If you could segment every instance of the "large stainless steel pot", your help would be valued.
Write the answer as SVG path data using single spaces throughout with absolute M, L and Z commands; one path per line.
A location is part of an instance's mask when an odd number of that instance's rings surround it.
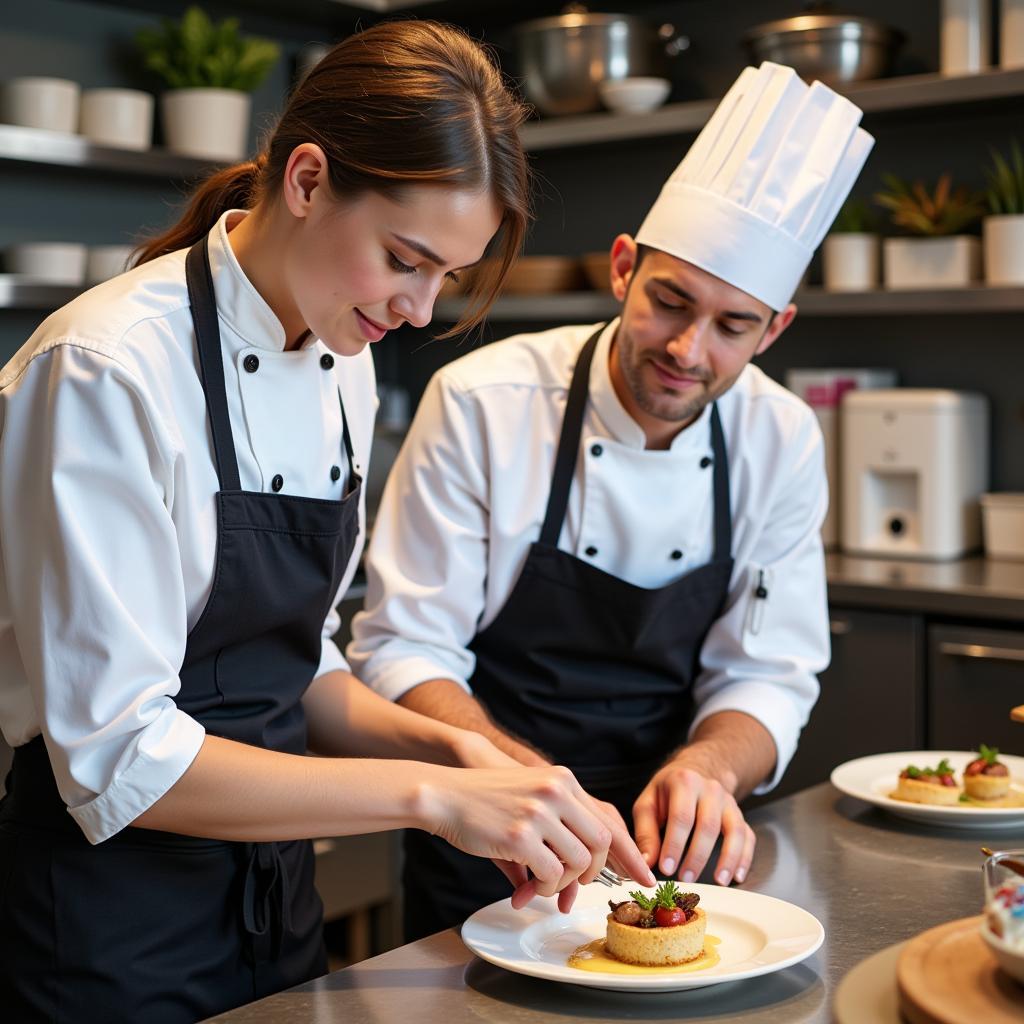
M 621 14 L 599 14 L 573 11 L 560 16 L 536 19 L 514 27 L 520 72 L 526 97 L 546 115 L 578 114 L 600 109 L 602 105 L 598 87 L 604 80 L 643 76 L 667 77 L 670 59 L 688 46 L 688 39 L 678 35 L 670 24 L 655 28 L 639 18 Z
M 872 19 L 843 14 L 808 14 L 763 24 L 750 29 L 743 40 L 756 63 L 766 60 L 793 67 L 801 77 L 809 81 L 816 79 L 832 87 L 851 82 L 882 77 L 889 72 L 894 56 L 905 38 L 900 32 Z

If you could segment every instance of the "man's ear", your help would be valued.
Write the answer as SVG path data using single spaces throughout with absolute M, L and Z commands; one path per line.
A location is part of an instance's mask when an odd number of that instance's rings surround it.
M 317 188 L 327 188 L 327 159 L 321 148 L 314 143 L 302 143 L 293 150 L 286 165 L 282 187 L 284 198 L 290 212 L 299 219 L 307 218 Z
M 797 306 L 791 302 L 784 310 L 775 315 L 770 325 L 766 330 L 754 353 L 756 357 L 768 350 L 771 346 L 793 321 L 797 312 Z
M 613 294 L 619 302 L 623 302 L 635 269 L 638 250 L 635 240 L 627 234 L 620 234 L 614 241 L 611 248 L 611 256 L 610 277 Z

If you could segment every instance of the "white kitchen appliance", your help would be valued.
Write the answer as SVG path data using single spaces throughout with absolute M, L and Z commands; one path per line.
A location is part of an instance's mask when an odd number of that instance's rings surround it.
M 796 369 L 786 371 L 785 386 L 810 405 L 815 413 L 823 434 L 826 469 L 829 494 L 829 506 L 822 528 L 822 542 L 827 549 L 838 548 L 840 541 L 841 477 L 839 436 L 839 408 L 842 397 L 847 391 L 863 388 L 890 388 L 896 385 L 896 372 L 888 369 L 844 368 Z
M 933 560 L 956 559 L 981 544 L 979 498 L 988 485 L 988 411 L 985 396 L 949 390 L 897 388 L 846 393 L 841 406 L 843 487 L 842 546 L 847 553 Z

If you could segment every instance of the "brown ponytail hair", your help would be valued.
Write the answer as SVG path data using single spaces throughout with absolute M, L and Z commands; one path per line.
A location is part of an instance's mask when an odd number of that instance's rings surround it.
M 501 225 L 469 287 L 469 301 L 462 319 L 443 338 L 469 330 L 484 319 L 521 248 L 531 216 L 529 168 L 517 133 L 527 110 L 510 92 L 486 50 L 457 28 L 430 21 L 407 20 L 382 23 L 341 41 L 313 68 L 291 96 L 265 150 L 256 160 L 221 170 L 202 182 L 177 225 L 140 246 L 136 265 L 191 245 L 205 235 L 228 208 L 252 208 L 274 196 L 281 186 L 288 159 L 295 148 L 305 142 L 316 143 L 326 154 L 330 186 L 336 197 L 350 199 L 371 190 L 392 197 L 410 185 L 430 184 L 469 190 L 489 191 L 502 212 Z

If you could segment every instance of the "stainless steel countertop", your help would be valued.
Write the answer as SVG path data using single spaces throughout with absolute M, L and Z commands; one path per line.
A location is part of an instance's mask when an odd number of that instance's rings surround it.
M 758 836 L 756 859 L 745 887 L 802 905 L 821 920 L 827 937 L 820 951 L 803 963 L 769 976 L 677 993 L 635 995 L 558 984 L 511 974 L 473 957 L 452 929 L 215 1018 L 233 1024 L 393 1024 L 402 1020 L 420 1024 L 552 1024 L 557 1020 L 585 1024 L 629 1020 L 719 1021 L 742 1019 L 745 1024 L 793 1024 L 830 1021 L 833 992 L 844 974 L 866 956 L 938 924 L 980 912 L 982 899 L 980 844 L 996 848 L 1024 847 L 1024 831 L 956 831 L 906 823 L 838 792 L 826 783 L 751 811 L 748 817 Z

